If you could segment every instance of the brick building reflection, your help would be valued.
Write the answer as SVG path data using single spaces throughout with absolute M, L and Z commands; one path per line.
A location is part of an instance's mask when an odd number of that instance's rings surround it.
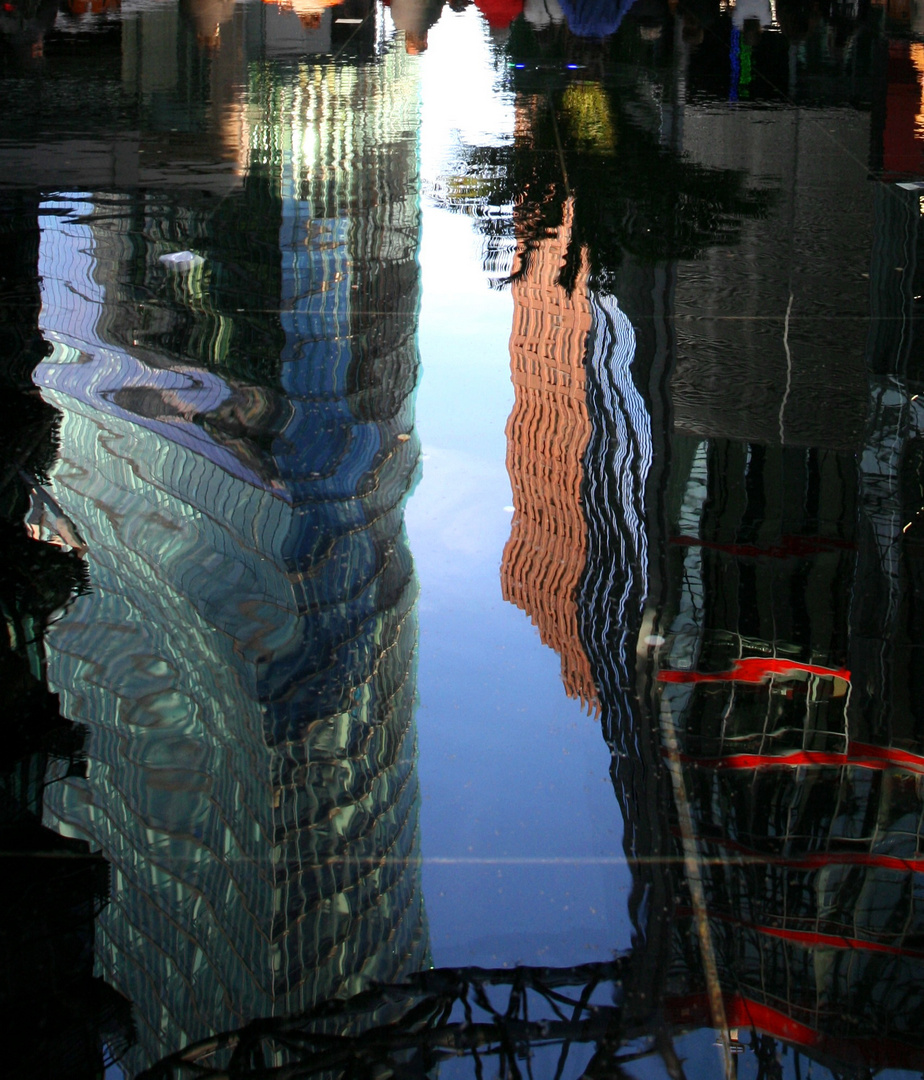
M 570 293 L 558 280 L 570 234 L 569 206 L 557 235 L 540 241 L 528 256 L 521 250 L 513 269 L 514 317 L 510 341 L 511 371 L 516 400 L 507 424 L 507 467 L 513 491 L 514 514 L 501 565 L 502 596 L 525 612 L 537 627 L 542 642 L 556 650 L 561 659 L 563 687 L 568 696 L 597 709 L 596 690 L 578 632 L 577 591 L 587 554 L 587 529 L 581 505 L 582 460 L 590 435 L 584 362 L 593 317 L 587 293 L 587 267 L 583 269 Z
M 45 397 L 62 412 L 61 451 L 49 487 L 85 536 L 92 586 L 49 636 L 49 674 L 67 715 L 90 729 L 88 778 L 59 785 L 49 816 L 60 832 L 89 839 L 114 866 L 113 898 L 96 935 L 102 973 L 134 1003 L 140 1044 L 128 1063 L 135 1071 L 189 1040 L 265 1015 L 291 1012 L 425 965 L 428 945 L 420 886 L 416 746 L 416 580 L 403 526 L 403 505 L 416 476 L 419 447 L 413 431 L 418 290 L 417 87 L 413 69 L 398 50 L 336 66 L 266 61 L 250 65 L 249 169 L 240 189 L 217 207 L 192 195 L 115 193 L 45 204 L 43 328 L 55 350 L 35 375 Z M 161 260 L 182 245 L 196 250 L 180 270 Z

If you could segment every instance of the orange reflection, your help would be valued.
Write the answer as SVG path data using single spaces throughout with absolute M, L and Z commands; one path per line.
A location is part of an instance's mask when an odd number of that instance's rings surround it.
M 513 492 L 514 516 L 501 565 L 502 596 L 525 612 L 539 631 L 541 640 L 560 654 L 565 692 L 597 711 L 598 701 L 590 666 L 578 633 L 576 595 L 586 560 L 587 528 L 581 504 L 582 458 L 592 431 L 586 401 L 585 350 L 593 318 L 587 292 L 588 269 L 586 259 L 572 294 L 557 282 L 571 232 L 572 203 L 565 203 L 563 224 L 555 235 L 542 241 L 531 254 L 528 271 L 513 284 L 514 322 L 510 340 L 511 374 L 516 399 L 507 424 L 507 466 Z
M 344 0 L 264 0 L 265 3 L 273 3 L 282 11 L 290 11 L 296 14 L 303 26 L 308 30 L 316 29 L 320 24 L 325 10 L 340 5 Z
M 915 118 L 915 139 L 924 139 L 924 43 L 911 43 L 909 47 L 910 60 L 916 72 L 919 91 L 918 109 Z

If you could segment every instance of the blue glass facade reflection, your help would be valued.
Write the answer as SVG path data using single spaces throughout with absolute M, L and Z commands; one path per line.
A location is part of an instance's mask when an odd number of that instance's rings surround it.
M 75 603 L 48 637 L 49 675 L 67 715 L 90 728 L 88 777 L 63 783 L 49 802 L 48 821 L 102 849 L 113 866 L 112 904 L 97 924 L 98 964 L 107 979 L 135 1002 L 140 1044 L 127 1061 L 133 1069 L 209 1031 L 259 1016 L 292 1011 L 426 964 L 427 938 L 420 888 L 415 726 L 417 584 L 403 526 L 403 505 L 416 477 L 419 448 L 412 430 L 417 369 L 417 92 L 414 72 L 400 54 L 386 49 L 375 59 L 331 69 L 254 67 L 249 170 L 263 179 L 262 201 L 249 218 L 278 267 L 274 294 L 272 261 L 259 272 L 265 291 L 250 300 L 282 347 L 245 368 L 235 358 L 235 341 L 254 342 L 220 303 L 228 249 L 203 226 L 192 266 L 177 271 L 162 261 L 171 240 L 157 201 L 133 195 L 146 240 L 124 233 L 92 195 L 59 198 L 45 207 L 43 332 L 55 348 L 35 379 L 62 414 L 60 455 L 49 486 L 84 534 L 92 589 Z M 330 139 L 308 148 L 310 132 L 326 116 Z M 155 309 L 140 336 L 141 292 Z

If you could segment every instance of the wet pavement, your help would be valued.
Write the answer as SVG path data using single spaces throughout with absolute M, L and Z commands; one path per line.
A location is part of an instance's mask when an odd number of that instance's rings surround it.
M 924 1071 L 924 360 L 915 325 L 924 289 L 924 10 L 909 2 L 501 0 L 36 2 L 0 5 L 0 596 L 5 732 L 0 759 L 2 997 L 11 1077 L 549 1077 L 911 1077 Z

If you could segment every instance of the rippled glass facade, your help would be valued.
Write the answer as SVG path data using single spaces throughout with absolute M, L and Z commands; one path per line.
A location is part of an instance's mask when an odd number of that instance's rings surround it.
M 418 295 L 417 84 L 407 60 L 392 50 L 329 72 L 254 61 L 245 122 L 251 177 L 233 212 L 260 232 L 245 281 L 219 211 L 153 195 L 131 201 L 144 241 L 113 223 L 107 197 L 60 197 L 42 204 L 43 334 L 55 347 L 34 378 L 61 415 L 60 450 L 48 488 L 81 531 L 93 587 L 58 621 L 48 638 L 49 678 L 68 715 L 88 726 L 88 776 L 62 785 L 48 801 L 47 819 L 66 833 L 88 839 L 114 866 L 113 902 L 99 921 L 97 947 L 101 969 L 139 1008 L 138 1066 L 214 1028 L 233 1027 L 251 1016 L 290 1012 L 422 966 L 428 951 L 420 883 L 415 725 L 417 584 L 403 526 L 403 506 L 417 475 L 419 448 L 413 431 Z M 177 271 L 169 262 L 181 221 L 188 230 L 190 268 Z

